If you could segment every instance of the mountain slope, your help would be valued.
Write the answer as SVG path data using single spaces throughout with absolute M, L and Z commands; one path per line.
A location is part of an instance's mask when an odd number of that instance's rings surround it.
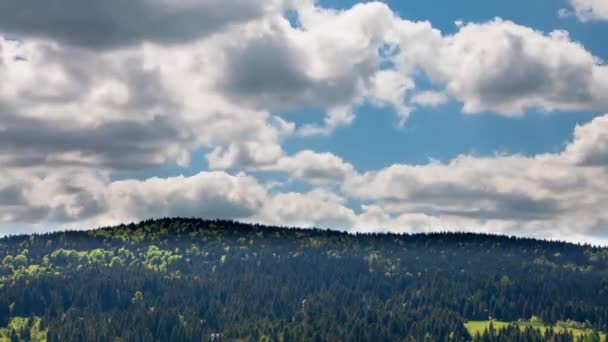
M 288 341 L 306 340 L 337 341 L 449 340 L 462 341 L 473 339 L 465 327 L 465 322 L 489 320 L 514 321 L 533 317 L 548 326 L 560 324 L 578 324 L 589 331 L 608 331 L 608 250 L 564 243 L 484 235 L 445 233 L 414 235 L 352 235 L 330 231 L 291 229 L 250 225 L 227 221 L 206 221 L 198 219 L 164 219 L 83 232 L 67 232 L 0 239 L 0 328 L 0 339 L 31 340 L 46 338 L 50 341 L 102 341 L 265 340 Z M 577 340 L 567 331 L 493 330 L 485 336 L 489 341 L 507 338 L 500 334 L 521 334 L 530 340 Z

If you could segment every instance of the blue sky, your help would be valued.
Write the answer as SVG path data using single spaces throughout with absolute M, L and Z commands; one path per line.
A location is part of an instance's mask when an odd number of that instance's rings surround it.
M 572 139 L 574 126 L 588 122 L 599 114 L 592 112 L 562 112 L 557 115 L 550 115 L 543 111 L 533 110 L 516 119 L 505 118 L 492 113 L 469 115 L 462 115 L 460 103 L 453 101 L 438 108 L 422 109 L 415 112 L 404 127 L 397 127 L 397 121 L 391 110 L 366 106 L 358 109 L 358 115 L 352 126 L 338 130 L 333 136 L 298 139 L 294 138 L 286 142 L 286 148 L 294 152 L 306 147 L 331 152 L 344 157 L 362 170 L 373 170 L 390 163 L 425 164 L 432 159 L 447 161 L 460 154 L 491 155 L 499 153 L 532 155 L 560 151 L 566 143 Z M 483 22 L 499 17 L 546 32 L 558 29 L 566 29 L 573 39 L 580 42 L 598 58 L 608 59 L 608 45 L 603 37 L 608 30 L 608 24 L 604 22 L 582 24 L 575 18 L 560 18 L 557 14 L 559 9 L 568 7 L 567 1 L 532 1 L 517 0 L 505 2 L 491 2 L 480 0 L 459 2 L 439 0 L 421 1 L 384 1 L 399 15 L 414 20 L 427 20 L 443 32 L 453 33 L 457 30 L 456 21 Z M 332 8 L 342 9 L 351 7 L 359 1 L 326 0 L 319 3 Z M 310 112 L 290 113 L 296 122 L 311 119 Z M 318 118 L 323 115 L 317 112 Z
M 342 157 L 363 171 L 374 170 L 393 163 L 425 164 L 432 160 L 448 161 L 461 154 L 472 154 L 482 156 L 498 154 L 521 154 L 529 156 L 545 153 L 559 152 L 572 137 L 574 126 L 590 122 L 599 113 L 584 111 L 563 111 L 555 115 L 539 110 L 530 110 L 524 115 L 515 119 L 502 117 L 491 112 L 468 115 L 462 115 L 462 104 L 455 100 L 435 108 L 422 108 L 413 113 L 406 125 L 400 127 L 392 109 L 364 105 L 356 109 L 357 115 L 352 125 L 339 129 L 331 136 L 299 137 L 295 136 L 286 140 L 283 148 L 292 153 L 305 149 L 330 152 Z M 559 29 L 567 30 L 575 41 L 580 42 L 597 57 L 604 59 L 608 58 L 608 47 L 602 34 L 608 31 L 608 24 L 604 22 L 582 23 L 575 18 L 560 18 L 557 14 L 559 9 L 568 7 L 567 1 L 536 1 L 532 2 L 520 0 L 492 3 L 480 0 L 458 3 L 441 0 L 424 1 L 383 1 L 399 15 L 407 19 L 429 21 L 444 33 L 452 34 L 457 30 L 456 21 L 483 22 L 499 17 L 546 32 Z M 165 175 L 194 174 L 206 166 L 203 152 L 194 152 L 192 158 L 195 162 L 187 169 L 175 166 L 141 172 L 129 173 L 123 177 L 147 178 L 153 175 Z M 298 125 L 323 120 L 323 110 L 305 109 L 282 113 Z M 348 1 L 330 0 L 318 2 L 321 6 L 343 10 L 363 1 Z M 416 83 L 429 83 L 422 74 Z
M 296 137 L 285 142 L 285 149 L 294 152 L 306 148 L 331 152 L 344 157 L 361 170 L 375 170 L 389 163 L 426 164 L 431 160 L 448 161 L 461 154 L 471 154 L 481 156 L 491 156 L 497 154 L 520 154 L 530 156 L 545 153 L 559 152 L 572 137 L 574 126 L 587 123 L 595 117 L 594 113 L 584 112 L 566 112 L 554 115 L 536 111 L 531 111 L 521 118 L 506 118 L 490 113 L 483 115 L 463 115 L 459 103 L 449 103 L 438 108 L 419 110 L 412 114 L 406 125 L 400 127 L 391 110 L 366 106 L 358 109 L 358 115 L 351 126 L 337 130 L 333 135 L 324 137 Z
M 515 1 L 504 2 L 439 0 L 367 2 L 332 0 L 270 0 L 263 2 L 206 0 L 167 7 L 153 0 L 106 1 L 102 11 L 65 2 L 62 12 L 25 0 L 0 15 L 0 161 L 0 234 L 70 228 L 80 229 L 163 216 L 200 216 L 284 225 L 319 226 L 352 231 L 414 232 L 444 230 L 462 230 L 601 243 L 608 240 L 608 215 L 602 212 L 608 204 L 608 67 L 604 62 L 608 57 L 608 9 L 603 0 Z

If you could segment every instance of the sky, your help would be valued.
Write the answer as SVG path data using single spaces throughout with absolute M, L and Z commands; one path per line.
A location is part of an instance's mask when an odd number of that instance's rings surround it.
M 466 231 L 512 235 L 605 245 L 608 240 L 608 64 L 608 0 L 554 0 L 489 2 L 482 0 L 449 1 L 445 0 L 364 2 L 349 0 L 145 0 L 92 2 L 77 0 L 55 0 L 41 7 L 37 0 L 7 0 L 0 2 L 0 235 L 92 228 L 159 217 L 180 216 L 229 219 L 284 226 L 317 227 L 356 232 L 395 232 Z

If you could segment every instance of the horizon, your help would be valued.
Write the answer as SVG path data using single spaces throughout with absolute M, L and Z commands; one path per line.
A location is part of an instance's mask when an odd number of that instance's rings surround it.
M 325 232 L 355 236 L 370 236 L 381 235 L 402 237 L 444 235 L 468 235 L 485 237 L 536 241 L 546 243 L 554 243 L 601 249 L 608 249 L 608 243 L 602 244 L 595 244 L 583 241 L 577 242 L 539 237 L 534 237 L 522 235 L 510 235 L 506 233 L 481 232 L 462 230 L 449 230 L 433 229 L 421 232 L 395 232 L 379 230 L 374 230 L 353 232 L 349 230 L 329 227 L 314 227 L 271 225 L 259 223 L 227 219 L 209 219 L 201 217 L 162 217 L 122 223 L 116 225 L 92 227 L 81 229 L 70 228 L 56 229 L 51 229 L 41 232 L 8 234 L 4 235 L 0 234 L 0 240 L 5 239 L 33 236 L 41 236 L 68 233 L 84 233 L 102 230 L 110 230 L 122 227 L 133 226 L 137 226 L 147 223 L 157 223 L 161 221 L 199 221 L 205 223 L 234 223 L 258 229 L 276 229 L 274 230 Z M 224 228 L 229 230 L 232 228 Z
M 608 8 L 605 0 L 563 0 L 532 3 L 520 0 L 497 4 L 476 0 L 461 4 L 443 1 L 270 0 L 261 2 L 208 0 L 177 2 L 158 0 L 108 1 L 94 5 L 72 0 L 58 0 L 56 8 L 41 6 L 33 0 L 6 0 L 0 9 L 0 235 L 39 233 L 76 227 L 88 229 L 159 217 L 210 217 L 275 226 L 326 227 L 351 232 L 422 233 L 442 230 L 489 234 L 608 246 L 608 44 Z

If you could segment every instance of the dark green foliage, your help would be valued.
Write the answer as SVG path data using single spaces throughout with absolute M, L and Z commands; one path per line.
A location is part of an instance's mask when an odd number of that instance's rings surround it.
M 331 231 L 286 229 L 249 225 L 228 221 L 206 221 L 195 219 L 163 219 L 86 232 L 70 232 L 0 239 L 0 278 L 0 325 L 5 326 L 11 317 L 41 317 L 50 341 L 207 341 L 211 339 L 257 341 L 514 341 L 574 341 L 568 333 L 544 335 L 535 330 L 521 332 L 512 327 L 474 337 L 463 327 L 466 321 L 493 318 L 509 321 L 536 316 L 545 323 L 581 322 L 598 331 L 608 331 L 608 281 L 606 250 L 563 243 L 484 235 L 445 233 L 414 235 L 350 235 Z

